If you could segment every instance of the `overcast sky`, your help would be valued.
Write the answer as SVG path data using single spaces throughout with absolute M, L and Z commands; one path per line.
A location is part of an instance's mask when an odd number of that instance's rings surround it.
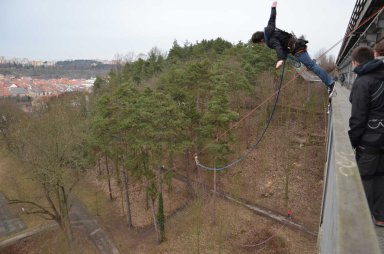
M 132 54 L 147 53 L 155 46 L 164 51 L 168 51 L 176 39 L 181 46 L 187 41 L 193 43 L 206 39 L 215 39 L 219 37 L 233 43 L 249 41 L 252 33 L 265 27 L 269 18 L 272 1 L 266 0 L 155 0 L 0 0 L 0 56 L 41 60 L 90 59 L 113 59 L 116 53 L 123 54 Z M 279 0 L 277 8 L 277 27 L 299 35 L 304 34 L 309 41 L 309 53 L 314 55 L 322 49 L 327 50 L 344 36 L 356 1 L 352 0 Z M 339 44 L 331 53 L 336 57 L 340 46 Z

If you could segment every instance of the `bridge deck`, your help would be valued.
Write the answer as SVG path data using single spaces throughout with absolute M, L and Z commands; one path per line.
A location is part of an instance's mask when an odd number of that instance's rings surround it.
M 376 232 L 378 237 L 380 248 L 382 252 L 383 254 L 384 252 L 384 229 L 382 226 L 381 228 L 377 227 L 376 228 Z

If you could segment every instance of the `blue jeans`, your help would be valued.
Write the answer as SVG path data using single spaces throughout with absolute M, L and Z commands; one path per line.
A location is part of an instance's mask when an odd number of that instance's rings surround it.
M 311 59 L 307 51 L 302 51 L 304 52 L 300 52 L 295 55 L 299 61 L 300 62 L 305 65 L 308 69 L 315 73 L 322 81 L 326 86 L 329 86 L 335 82 L 327 73 L 327 72 L 318 65 L 317 65 L 315 61 Z

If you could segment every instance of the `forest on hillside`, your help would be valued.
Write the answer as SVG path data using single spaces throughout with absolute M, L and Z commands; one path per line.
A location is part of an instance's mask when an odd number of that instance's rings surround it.
M 219 38 L 181 46 L 175 41 L 167 56 L 160 54 L 155 50 L 150 51 L 147 58 L 127 63 L 120 69 L 110 70 L 107 76 L 99 76 L 95 81 L 93 94 L 76 93 L 36 103 L 32 114 L 25 114 L 9 101 L 0 101 L 0 137 L 3 153 L 13 158 L 33 182 L 38 195 L 32 196 L 25 192 L 4 187 L 0 189 L 9 199 L 10 204 L 27 206 L 30 216 L 39 215 L 45 219 L 56 221 L 63 233 L 68 251 L 75 250 L 79 245 L 70 223 L 70 210 L 73 192 L 82 188 L 83 181 L 97 182 L 102 192 L 107 193 L 109 201 L 120 200 L 113 206 L 121 208 L 122 217 L 115 217 L 130 229 L 154 225 L 158 244 L 168 240 L 165 226 L 167 216 L 184 205 L 185 200 L 197 198 L 189 174 L 198 174 L 194 165 L 194 157 L 196 153 L 203 164 L 218 168 L 237 158 L 242 152 L 253 145 L 263 130 L 274 108 L 274 101 L 270 101 L 257 111 L 258 116 L 251 121 L 238 126 L 240 119 L 277 90 L 281 71 L 274 70 L 275 53 L 265 46 L 242 43 L 232 44 Z M 317 119 L 316 107 L 324 102 L 309 91 L 303 108 L 309 108 L 310 119 Z M 173 178 L 179 173 L 186 175 L 187 186 L 185 190 L 173 182 Z M 295 76 L 292 68 L 287 63 L 286 76 Z M 277 120 L 281 125 L 287 121 L 283 115 Z M 142 222 L 137 213 L 149 215 Z M 285 248 L 287 244 L 278 241 L 273 244 Z M 104 208 L 97 206 L 97 213 Z M 282 157 L 288 157 L 289 150 Z M 236 130 L 228 131 L 236 126 Z

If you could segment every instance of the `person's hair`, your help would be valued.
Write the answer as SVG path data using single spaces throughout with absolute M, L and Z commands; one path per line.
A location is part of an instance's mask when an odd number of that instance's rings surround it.
M 384 40 L 381 41 L 374 46 L 374 50 L 378 56 L 384 56 Z
M 254 43 L 259 43 L 264 40 L 264 32 L 260 31 L 255 32 L 252 36 L 251 41 Z
M 367 62 L 374 59 L 374 53 L 372 48 L 365 46 L 361 46 L 355 49 L 354 49 L 351 56 L 352 56 L 352 60 L 355 61 L 360 64 Z

